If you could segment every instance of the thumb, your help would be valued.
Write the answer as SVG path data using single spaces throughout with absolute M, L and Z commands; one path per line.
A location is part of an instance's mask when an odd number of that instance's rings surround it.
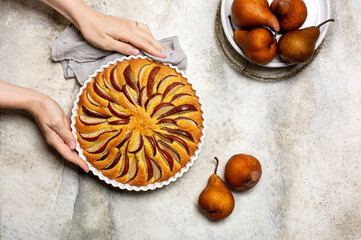
M 110 40 L 109 38 L 110 44 L 109 42 L 110 50 L 118 52 L 125 55 L 139 55 L 140 52 L 138 48 L 135 47 L 130 44 L 124 42 L 118 41 L 110 37 L 109 36 Z

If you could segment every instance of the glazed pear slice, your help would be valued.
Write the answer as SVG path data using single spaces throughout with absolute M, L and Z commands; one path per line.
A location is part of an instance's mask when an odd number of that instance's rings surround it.
M 153 175 L 153 167 L 150 159 L 147 155 L 145 152 L 144 157 L 146 161 L 147 169 L 147 182 L 148 182 L 152 179 Z
M 169 136 L 160 132 L 156 131 L 154 131 L 157 135 L 159 137 L 165 141 L 169 143 L 173 143 L 174 141 L 173 139 L 169 138 Z
M 134 145 L 129 149 L 129 153 L 134 153 L 132 154 L 139 152 L 143 147 L 144 143 L 142 134 L 140 133 L 138 137 L 135 141 Z
M 104 76 L 102 76 L 102 78 L 105 88 L 115 91 L 116 91 L 110 83 L 106 80 Z
M 129 90 L 127 85 L 124 85 L 122 88 L 123 93 L 128 100 L 131 104 L 136 105 L 135 103 L 136 101 L 132 94 L 130 92 L 130 90 Z
M 184 148 L 188 155 L 190 155 L 190 150 L 187 143 L 182 139 L 181 138 L 174 135 L 165 135 L 169 138 L 177 142 Z
M 146 138 L 151 144 L 153 152 L 153 156 L 152 154 L 153 158 L 155 156 L 157 151 L 156 150 L 155 140 L 151 137 L 147 136 L 146 137 Z
M 172 157 L 174 159 L 179 163 L 177 164 L 181 164 L 181 158 L 179 154 L 175 149 L 165 142 L 161 140 L 159 140 L 159 143 L 165 147 L 165 150 L 169 151 L 168 152 Z
M 194 141 L 194 139 L 191 133 L 187 131 L 180 129 L 175 129 L 164 127 L 162 127 L 161 130 L 168 131 L 170 133 L 176 134 L 182 137 L 184 137 L 192 141 L 193 143 Z
M 139 161 L 137 157 L 135 156 L 134 155 L 134 160 L 133 160 L 131 165 L 130 168 L 128 176 L 128 179 L 127 183 L 131 182 L 138 174 L 139 168 Z
M 145 71 L 150 64 L 151 66 L 150 62 L 149 64 L 147 64 L 141 67 L 141 68 L 138 73 L 138 79 L 137 83 L 138 89 L 140 89 L 144 86 L 141 86 L 142 79 Z
M 87 141 L 92 142 L 96 141 L 100 136 L 106 133 L 115 132 L 117 131 L 115 130 L 106 129 L 102 129 L 94 132 L 86 133 L 79 133 L 80 137 Z
M 162 157 L 165 161 L 165 162 L 168 166 L 171 172 L 172 170 L 173 172 L 174 162 L 174 161 L 172 157 L 168 152 L 161 148 L 160 147 L 157 141 L 155 141 L 157 149 Z
M 115 120 L 107 122 L 111 125 L 128 125 L 130 121 L 129 119 L 118 119 L 120 120 Z
M 132 88 L 133 90 L 137 91 L 137 88 L 133 77 L 132 74 L 131 69 L 129 64 L 125 69 L 123 73 L 124 78 L 128 86 Z
M 119 150 L 118 152 L 112 161 L 104 168 L 101 170 L 108 170 L 112 169 L 119 163 L 121 156 L 121 154 Z
M 142 105 L 143 107 L 147 99 L 147 91 L 146 87 L 142 87 L 144 88 L 141 88 L 138 98 L 138 105 L 142 107 Z
M 97 162 L 105 160 L 109 155 L 110 154 L 108 150 L 104 155 L 97 160 L 96 159 Z
M 160 125 L 169 124 L 173 125 L 178 126 L 177 121 L 175 119 L 171 119 L 165 118 L 160 120 L 155 124 Z
M 188 104 L 183 104 L 185 105 L 180 105 L 161 115 L 158 119 L 161 119 L 167 117 L 171 115 L 183 113 L 192 111 L 196 111 L 198 110 L 194 105 Z
M 128 151 L 128 147 L 127 145 L 124 157 L 124 163 L 122 167 L 121 172 L 120 171 L 118 176 L 119 178 L 124 176 L 128 173 L 129 169 L 129 160 Z
M 110 115 L 109 117 L 109 115 L 98 112 L 92 109 L 88 108 L 84 106 L 82 106 L 82 109 L 83 113 L 84 113 L 89 116 L 98 118 L 107 119 L 111 117 Z
M 182 87 L 186 85 L 185 84 L 180 82 L 174 82 L 172 83 L 168 86 L 167 87 L 164 92 L 162 98 L 162 102 L 168 94 L 172 94 Z
M 93 85 L 93 88 L 94 90 L 100 97 L 109 101 L 112 102 L 119 104 L 118 101 L 106 93 L 99 85 L 99 84 L 95 81 Z
M 188 117 L 179 116 L 181 117 L 178 117 L 174 119 L 176 122 L 181 121 L 185 121 L 190 123 L 196 127 L 198 128 L 198 125 L 195 120 L 192 119 Z
M 160 69 L 160 67 L 158 66 L 156 67 L 154 67 L 151 71 L 148 77 L 147 88 L 147 96 L 150 97 L 153 93 L 153 89 L 155 81 L 156 76 Z
M 111 70 L 110 77 L 110 81 L 113 87 L 116 91 L 121 92 L 122 90 L 120 85 L 118 81 L 116 80 L 118 79 L 117 76 L 117 66 L 116 66 Z
M 89 93 L 88 91 L 86 95 L 88 100 L 92 105 L 93 105 L 97 107 L 102 107 L 102 105 L 93 99 Z
M 190 96 L 192 95 L 185 93 L 180 93 L 175 95 L 174 95 L 170 102 L 172 102 L 176 100 L 179 100 L 185 97 Z
M 102 124 L 107 122 L 107 120 L 99 118 L 90 117 L 86 115 L 82 114 L 78 116 L 80 117 L 79 118 L 80 122 L 84 124 L 85 125 L 91 126 L 98 125 Z
M 128 114 L 125 112 L 120 111 L 117 107 L 115 107 L 113 103 L 109 103 L 108 106 L 109 111 L 115 116 L 123 119 L 128 119 L 133 115 Z
M 156 89 L 158 93 L 168 81 L 169 80 L 172 78 L 174 78 L 178 76 L 176 75 L 168 75 L 164 77 L 158 82 Z
M 116 134 L 107 139 L 102 140 L 104 141 L 98 142 L 85 149 L 88 153 L 97 154 L 98 154 L 104 151 L 111 140 L 112 140 L 117 137 L 120 133 L 120 132 Z
M 129 132 L 123 139 L 123 140 L 115 147 L 119 149 L 129 140 L 133 133 L 133 130 Z
M 154 160 L 150 158 L 152 166 L 153 172 L 154 181 L 158 181 L 162 176 L 162 170 L 159 164 L 159 163 Z
M 151 116 L 152 117 L 156 118 L 161 115 L 169 111 L 174 108 L 174 105 L 171 103 L 161 103 L 154 108 L 152 113 Z
M 160 103 L 162 98 L 162 95 L 160 93 L 156 93 L 154 94 L 146 100 L 144 107 L 146 111 L 147 111 L 149 107 L 153 105 L 155 103 Z

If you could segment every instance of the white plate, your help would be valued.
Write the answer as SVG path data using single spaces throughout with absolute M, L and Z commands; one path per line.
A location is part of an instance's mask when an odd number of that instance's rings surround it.
M 202 108 L 202 104 L 198 95 L 200 105 L 200 109 L 202 112 L 203 124 L 202 135 L 199 142 L 198 147 L 193 156 L 191 157 L 189 162 L 178 172 L 166 181 L 158 182 L 144 186 L 134 186 L 129 184 L 125 184 L 118 182 L 103 175 L 103 173 L 92 166 L 87 160 L 83 153 L 83 151 L 77 141 L 77 145 L 76 149 L 82 159 L 86 161 L 89 167 L 90 171 L 92 171 L 94 175 L 98 176 L 100 179 L 113 186 L 128 190 L 141 191 L 153 190 L 157 188 L 160 188 L 173 182 L 178 178 L 182 176 L 186 172 L 187 172 L 197 158 L 203 144 L 205 136 L 206 127 L 206 123 L 204 115 L 204 111 Z M 109 67 L 112 63 L 114 65 L 125 60 L 135 59 L 139 58 L 146 59 L 154 61 L 144 56 L 130 56 L 114 60 L 104 65 L 93 73 L 80 89 L 79 93 L 76 97 L 72 111 L 71 124 L 72 132 L 76 140 L 77 140 L 77 131 L 75 127 L 76 120 L 75 119 L 77 116 L 79 98 L 88 84 L 96 77 L 99 72 L 103 72 L 104 69 Z M 188 78 L 185 75 L 185 74 L 176 67 L 170 64 L 163 63 L 161 64 L 167 65 L 171 68 L 175 69 L 177 73 L 181 74 L 185 79 L 186 77 L 188 84 L 192 85 Z
M 307 18 L 305 22 L 300 28 L 304 28 L 312 26 L 316 26 L 326 20 L 331 18 L 331 8 L 329 0 L 304 0 L 307 8 L 308 13 Z M 223 28 L 226 36 L 228 40 L 236 51 L 244 57 L 246 58 L 241 48 L 237 44 L 233 38 L 233 31 L 229 21 L 228 16 L 231 15 L 231 7 L 234 0 L 223 0 L 221 7 L 221 19 Z M 279 57 L 277 53 L 275 57 L 270 63 L 261 66 L 273 68 L 288 66 L 292 64 L 284 64 Z M 320 29 L 320 35 L 316 43 L 316 50 L 323 40 L 328 30 L 329 24 L 324 24 Z M 268 0 L 269 4 L 273 1 L 272 0 Z M 280 37 L 280 34 L 277 38 L 277 41 Z M 236 24 L 233 24 L 237 28 Z

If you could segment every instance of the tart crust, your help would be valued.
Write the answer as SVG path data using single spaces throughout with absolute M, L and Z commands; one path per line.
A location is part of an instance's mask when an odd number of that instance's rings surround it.
M 182 169 L 190 160 L 198 148 L 202 134 L 203 122 L 201 106 L 194 90 L 184 77 L 174 69 L 166 65 L 146 59 L 136 59 L 124 60 L 114 65 L 110 65 L 101 72 L 88 84 L 79 97 L 77 114 L 75 121 L 77 140 L 88 162 L 105 176 L 118 182 L 135 186 L 145 186 L 152 183 L 166 181 Z

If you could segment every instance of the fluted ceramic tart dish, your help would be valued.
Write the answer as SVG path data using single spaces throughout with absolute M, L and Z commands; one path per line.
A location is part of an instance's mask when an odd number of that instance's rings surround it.
M 80 90 L 74 105 L 72 120 L 72 128 L 77 140 L 77 149 L 81 157 L 87 161 L 92 172 L 106 182 L 121 188 L 131 190 L 146 190 L 164 186 L 183 174 L 193 163 L 199 152 L 202 143 L 204 126 L 203 114 L 200 102 L 195 91 L 182 72 L 170 65 L 153 61 L 145 57 L 127 57 L 110 62 L 92 75 Z

